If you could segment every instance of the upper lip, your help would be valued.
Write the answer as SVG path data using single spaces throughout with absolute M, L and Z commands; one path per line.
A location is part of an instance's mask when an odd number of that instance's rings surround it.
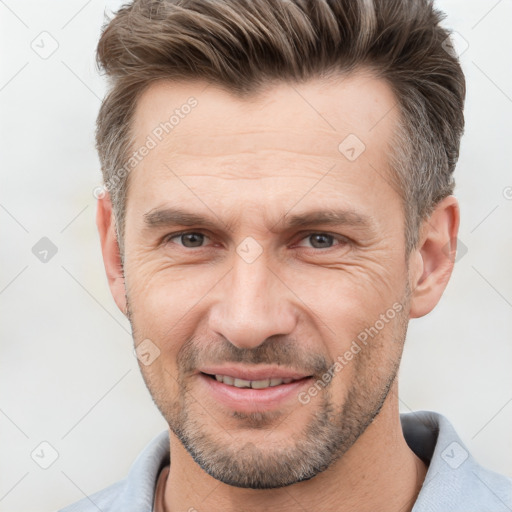
M 284 379 L 290 378 L 296 380 L 312 376 L 292 369 L 288 369 L 277 367 L 253 367 L 227 366 L 209 366 L 198 369 L 200 372 L 211 375 L 221 375 L 244 380 L 252 381 L 256 380 L 277 379 L 279 378 Z

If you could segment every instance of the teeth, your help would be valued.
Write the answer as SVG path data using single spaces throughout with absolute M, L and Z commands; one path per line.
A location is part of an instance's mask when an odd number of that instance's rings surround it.
M 233 378 L 229 376 L 221 375 L 215 375 L 215 379 L 219 382 L 223 382 L 224 384 L 231 385 L 235 387 L 242 388 L 264 389 L 264 388 L 277 386 L 283 384 L 287 384 L 295 380 L 291 378 L 277 378 L 258 380 L 252 380 L 252 381 L 243 379 Z
M 251 381 L 235 378 L 234 381 L 234 385 L 235 387 L 244 388 L 251 387 Z
M 270 381 L 271 380 L 268 379 L 264 380 L 259 380 L 251 381 L 251 387 L 254 389 L 260 389 L 264 388 L 269 387 Z

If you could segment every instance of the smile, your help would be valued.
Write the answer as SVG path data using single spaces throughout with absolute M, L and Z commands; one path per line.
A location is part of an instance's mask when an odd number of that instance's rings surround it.
M 232 386 L 239 388 L 243 388 L 262 389 L 270 387 L 278 386 L 282 384 L 287 384 L 297 379 L 287 378 L 270 378 L 259 380 L 247 380 L 238 378 L 234 378 L 230 376 L 224 375 L 219 375 L 217 374 L 213 376 L 218 382 L 221 382 L 227 385 Z
M 203 368 L 198 373 L 199 378 L 198 382 L 202 389 L 201 393 L 208 395 L 219 404 L 229 409 L 247 413 L 254 412 L 260 412 L 281 409 L 287 404 L 297 403 L 297 395 L 304 388 L 310 384 L 312 376 L 301 374 L 295 371 L 280 368 L 264 369 L 232 367 L 228 368 L 207 368 Z

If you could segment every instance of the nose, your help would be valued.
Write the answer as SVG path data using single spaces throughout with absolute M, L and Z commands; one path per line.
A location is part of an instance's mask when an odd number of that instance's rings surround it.
M 235 255 L 235 264 L 229 273 L 216 288 L 216 296 L 209 315 L 209 328 L 214 332 L 221 335 L 238 348 L 252 349 L 258 346 L 271 336 L 278 335 L 287 335 L 293 332 L 297 322 L 297 312 L 293 305 L 293 294 L 268 266 L 266 260 L 261 257 L 254 262 L 248 263 Z

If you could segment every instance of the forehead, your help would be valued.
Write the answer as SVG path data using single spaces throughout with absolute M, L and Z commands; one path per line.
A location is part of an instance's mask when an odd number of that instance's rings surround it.
M 218 194 L 209 201 L 227 202 L 250 197 L 256 208 L 259 197 L 281 202 L 289 195 L 295 196 L 300 188 L 321 180 L 321 186 L 315 185 L 316 198 L 327 195 L 330 189 L 343 187 L 347 192 L 354 186 L 389 189 L 392 180 L 389 169 L 389 156 L 398 114 L 395 97 L 389 85 L 368 72 L 361 71 L 350 75 L 310 80 L 301 84 L 281 82 L 270 84 L 253 95 L 241 98 L 218 86 L 201 82 L 178 82 L 162 81 L 152 84 L 139 99 L 133 120 L 134 150 L 149 147 L 130 174 L 129 197 L 154 208 L 167 199 L 177 200 L 176 191 L 188 189 L 193 194 Z
M 147 88 L 137 103 L 133 124 L 136 139 L 135 146 L 143 144 L 146 136 L 153 135 L 154 139 L 162 138 L 167 150 L 176 152 L 177 157 L 184 144 L 198 155 L 217 156 L 223 148 L 216 145 L 216 137 L 235 135 L 244 150 L 243 138 L 248 149 L 257 147 L 259 141 L 265 141 L 271 147 L 285 143 L 291 148 L 304 149 L 302 143 L 324 133 L 316 149 L 322 154 L 332 153 L 333 144 L 352 132 L 364 142 L 373 145 L 389 135 L 396 120 L 395 97 L 389 85 L 383 80 L 375 78 L 370 71 L 360 71 L 347 75 L 340 75 L 322 79 L 313 79 L 301 84 L 281 82 L 269 84 L 251 95 L 240 97 L 216 85 L 199 81 L 191 82 L 158 81 Z M 280 133 L 279 141 L 274 139 L 274 132 Z M 338 151 L 337 143 L 334 149 Z

